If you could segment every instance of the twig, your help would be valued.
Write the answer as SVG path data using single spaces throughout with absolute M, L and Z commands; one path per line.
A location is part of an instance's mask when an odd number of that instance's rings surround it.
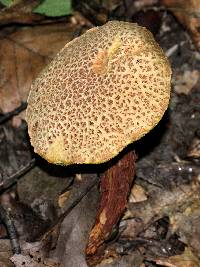
M 183 41 L 181 42 L 177 44 L 176 44 L 167 50 L 165 53 L 168 58 L 172 56 L 178 49 L 178 48 L 182 46 L 187 42 Z
M 27 103 L 26 102 L 22 102 L 20 106 L 13 110 L 13 111 L 5 113 L 2 115 L 1 114 L 0 120 L 0 124 L 1 124 L 12 118 L 13 116 L 17 115 L 22 111 L 26 109 L 27 105 Z
M 0 216 L 2 220 L 5 225 L 9 236 L 12 249 L 14 255 L 15 254 L 20 254 L 21 252 L 21 250 L 15 226 L 11 216 L 10 217 L 10 213 L 9 209 L 7 209 L 3 208 L 0 204 Z
M 66 204 L 62 209 L 62 213 L 60 217 L 52 224 L 46 232 L 47 234 L 52 231 L 53 231 L 54 227 L 63 221 L 64 219 L 73 209 L 90 191 L 93 187 L 99 183 L 99 178 L 97 175 L 93 174 L 81 174 L 87 178 L 84 180 L 84 184 L 82 181 L 82 187 L 80 187 L 80 183 L 78 180 L 77 183 L 73 185 L 73 190 L 72 188 L 71 196 L 68 200 Z
M 93 174 L 82 174 L 82 176 L 86 176 L 86 178 L 83 184 L 83 186 L 84 187 L 80 188 L 80 182 L 77 182 L 77 187 L 74 183 L 74 192 L 72 192 L 73 196 L 71 200 L 70 198 L 63 209 L 63 213 L 61 216 L 62 218 L 66 217 L 71 211 L 82 199 L 95 185 L 99 182 L 99 178 L 97 175 Z M 91 177 L 88 177 L 89 176 Z M 83 178 L 84 180 L 84 177 Z
M 8 187 L 12 186 L 19 178 L 20 177 L 23 175 L 32 168 L 35 164 L 35 158 L 34 158 L 30 161 L 24 166 L 12 175 L 6 179 L 6 182 L 1 182 L 0 185 L 0 192 L 4 191 L 8 189 Z

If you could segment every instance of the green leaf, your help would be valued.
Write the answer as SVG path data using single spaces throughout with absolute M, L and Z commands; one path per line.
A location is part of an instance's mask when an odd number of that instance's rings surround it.
M 0 0 L 0 1 L 3 5 L 8 6 L 12 3 L 12 0 Z
M 69 15 L 72 11 L 71 4 L 71 0 L 43 0 L 33 11 L 34 13 L 38 13 L 44 15 L 53 17 Z M 13 1 L 11 0 L 0 0 L 1 3 L 6 6 L 10 6 L 11 5 Z
M 69 15 L 70 14 L 72 10 L 71 9 L 71 0 L 43 0 L 41 4 L 34 9 L 34 12 L 37 13 L 42 14 L 47 16 L 51 16 L 53 17 Z

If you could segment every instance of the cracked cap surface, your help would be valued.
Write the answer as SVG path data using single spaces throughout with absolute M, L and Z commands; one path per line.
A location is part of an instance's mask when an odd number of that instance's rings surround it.
M 164 53 L 148 30 L 136 24 L 116 21 L 111 21 L 102 26 L 91 29 L 81 36 L 68 43 L 58 54 L 55 58 L 41 73 L 32 85 L 28 100 L 28 105 L 26 116 L 30 138 L 35 151 L 49 162 L 66 165 L 76 163 L 102 163 L 116 156 L 124 147 L 143 136 L 148 132 L 159 122 L 168 106 L 170 95 L 171 67 Z

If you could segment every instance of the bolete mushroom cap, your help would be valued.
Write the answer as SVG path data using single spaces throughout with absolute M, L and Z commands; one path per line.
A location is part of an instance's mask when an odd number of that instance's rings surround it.
M 26 116 L 30 138 L 35 151 L 49 162 L 57 164 L 90 163 L 102 163 L 114 157 L 129 144 L 145 135 L 159 122 L 168 106 L 170 95 L 171 68 L 164 53 L 147 29 L 136 24 L 117 21 L 111 21 L 102 26 L 93 28 L 67 44 L 58 54 L 55 58 L 42 72 L 32 85 L 28 101 L 28 106 Z

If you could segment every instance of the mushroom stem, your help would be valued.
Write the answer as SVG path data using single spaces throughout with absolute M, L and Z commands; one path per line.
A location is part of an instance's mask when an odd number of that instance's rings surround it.
M 101 178 L 101 182 L 100 186 L 101 190 L 101 196 L 100 203 L 97 214 L 95 224 L 90 232 L 89 239 L 86 250 L 86 255 L 87 261 L 90 266 L 93 265 L 94 261 L 97 261 L 98 256 L 97 255 L 104 242 L 108 239 L 111 233 L 114 226 L 116 225 L 123 214 L 126 207 L 127 200 L 133 180 L 135 173 L 135 163 L 136 157 L 135 153 L 132 151 L 128 153 L 114 165 L 104 172 Z

